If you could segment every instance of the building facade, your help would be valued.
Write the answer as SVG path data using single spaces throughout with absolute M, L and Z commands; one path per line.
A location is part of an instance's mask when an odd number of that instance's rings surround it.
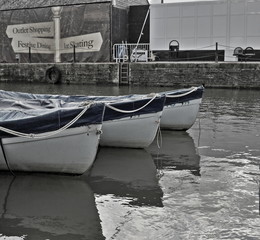
M 133 6 L 142 5 L 149 6 L 148 1 L 144 0 L 134 0 L 130 1 L 114 0 L 109 1 L 95 0 L 69 0 L 65 1 L 57 0 L 44 1 L 38 0 L 19 0 L 7 1 L 3 0 L 0 4 L 0 34 L 1 38 L 0 45 L 0 62 L 50 62 L 54 62 L 54 55 L 59 52 L 61 62 L 108 62 L 112 60 L 112 48 L 115 43 L 120 43 L 129 39 L 132 35 L 129 31 L 128 25 L 130 8 Z M 58 46 L 54 40 L 57 34 L 57 26 L 55 22 L 58 19 L 60 29 L 59 34 L 59 43 Z M 58 8 L 60 11 L 55 15 Z
M 225 61 L 237 61 L 237 57 L 234 51 L 238 47 L 243 50 L 251 46 L 255 51 L 255 56 L 250 56 L 249 60 L 260 60 L 259 50 L 260 48 L 260 0 L 215 0 L 210 1 L 202 1 L 164 4 L 157 4 L 151 5 L 150 22 L 150 49 L 156 51 L 165 50 L 169 50 L 169 45 L 172 40 L 178 41 L 180 54 L 185 51 L 192 54 L 192 51 L 200 51 L 202 55 L 207 51 L 212 53 L 214 58 L 214 52 L 216 49 L 221 50 Z M 201 60 L 195 56 L 192 60 Z

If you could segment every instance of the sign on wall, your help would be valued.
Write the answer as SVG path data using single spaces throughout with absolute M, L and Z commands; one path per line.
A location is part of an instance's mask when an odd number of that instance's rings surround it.
M 27 24 L 11 25 L 7 26 L 6 33 L 9 38 L 31 37 L 53 37 L 54 35 L 54 23 L 52 22 L 43 22 L 39 23 L 33 23 Z
M 11 44 L 14 52 L 17 53 L 28 53 L 30 48 L 31 53 L 51 54 L 53 54 L 55 50 L 54 47 L 54 41 L 53 39 L 37 38 L 24 37 L 20 37 L 18 38 L 13 38 L 12 42 Z
M 100 51 L 101 46 L 103 42 L 103 40 L 100 32 L 97 33 L 89 34 L 78 36 L 65 38 L 61 39 L 61 53 L 72 53 L 75 45 L 77 52 L 89 52 Z
M 55 52 L 54 43 L 54 38 L 43 38 L 46 37 L 54 37 L 54 22 L 47 22 L 45 23 L 22 24 L 18 25 L 9 25 L 7 28 L 6 33 L 9 38 L 12 38 L 12 47 L 15 53 L 28 53 L 30 48 L 31 53 L 52 54 Z M 100 32 L 96 33 L 88 34 L 77 36 L 60 39 L 60 52 L 65 54 L 66 53 L 73 53 L 74 45 L 78 52 L 91 52 L 100 51 L 103 40 Z
M 60 34 L 55 34 L 55 26 L 53 14 L 51 8 L 28 9 L 21 10 L 7 11 L 0 12 L 0 53 L 0 62 L 16 62 L 15 54 L 20 54 L 20 58 L 21 62 L 51 62 L 56 59 L 57 52 L 61 53 L 60 60 L 63 62 L 70 62 L 74 60 L 74 46 L 77 54 L 76 61 L 83 62 L 104 62 L 109 61 L 111 52 L 110 37 L 111 24 L 110 17 L 110 3 L 103 3 L 101 4 L 87 4 L 75 6 L 71 6 L 63 7 L 60 17 Z M 57 35 L 60 35 L 60 41 L 57 41 Z M 32 52 L 31 59 L 27 54 Z

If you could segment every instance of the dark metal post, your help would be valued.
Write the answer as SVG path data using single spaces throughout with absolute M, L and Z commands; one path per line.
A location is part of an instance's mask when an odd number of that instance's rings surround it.
M 74 44 L 73 49 L 73 62 L 76 62 L 76 46 Z
M 215 55 L 215 62 L 218 63 L 218 42 L 216 42 L 216 46 Z
M 20 54 L 19 53 L 15 55 L 15 56 L 17 63 L 20 63 Z
M 29 63 L 31 63 L 31 47 L 29 47 Z

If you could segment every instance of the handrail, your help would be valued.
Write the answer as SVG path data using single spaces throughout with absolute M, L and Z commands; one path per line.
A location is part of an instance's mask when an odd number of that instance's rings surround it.
M 151 59 L 150 43 L 139 43 L 138 46 L 135 42 L 135 44 L 129 43 L 120 43 L 118 44 L 114 44 L 113 47 L 113 60 L 115 60 L 117 62 L 126 62 L 126 61 L 130 62 L 134 62 L 138 61 L 138 57 L 140 57 L 137 52 L 137 51 L 141 51 L 145 54 L 145 58 L 143 57 L 142 56 L 142 61 L 147 61 Z

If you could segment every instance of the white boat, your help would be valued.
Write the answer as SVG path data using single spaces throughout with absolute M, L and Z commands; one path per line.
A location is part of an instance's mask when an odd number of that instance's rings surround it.
M 198 114 L 204 91 L 204 86 L 194 87 L 181 89 L 162 92 L 157 93 L 163 97 L 165 95 L 166 99 L 165 100 L 161 118 L 160 121 L 160 129 L 177 130 L 187 130 L 193 125 L 196 120 Z M 96 100 L 100 101 L 104 100 L 113 101 L 132 100 L 130 99 L 146 98 L 148 95 L 137 94 L 132 95 L 120 96 L 110 96 L 88 97 L 88 99 Z M 101 145 L 102 141 L 103 136 L 101 138 Z M 106 129 L 105 124 L 104 125 L 104 129 Z
M 175 90 L 157 93 L 162 96 L 166 95 L 166 97 L 161 118 L 160 123 L 160 129 L 177 130 L 187 130 L 193 125 L 196 120 L 197 116 L 199 112 L 200 105 L 202 101 L 202 97 L 204 92 L 204 86 L 195 87 Z M 133 95 L 124 96 L 126 98 L 132 98 L 145 97 L 146 95 L 137 94 Z M 119 98 L 123 98 L 123 96 L 117 96 Z
M 160 125 L 161 129 L 176 130 L 187 130 L 193 125 L 196 120 L 202 100 L 204 89 L 203 85 L 198 87 L 195 87 L 184 89 L 163 92 L 160 94 L 165 94 L 166 96 L 165 106 L 164 107 Z
M 77 96 L 55 95 L 20 93 L 4 91 L 0 91 L 0 97 L 8 99 L 17 99 L 26 100 L 28 104 L 34 104 L 35 101 L 47 107 L 51 107 L 48 101 L 50 101 L 58 105 L 60 105 L 54 102 L 57 100 L 62 101 L 68 105 L 72 106 L 81 104 L 87 102 L 101 102 L 106 104 L 102 128 L 102 133 L 100 141 L 101 146 L 119 147 L 138 148 L 144 148 L 149 146 L 153 141 L 156 135 L 159 126 L 163 108 L 164 107 L 165 97 L 163 94 L 156 94 L 137 96 L 139 95 L 119 96 Z M 42 99 L 42 103 L 38 101 Z
M 86 106 L 69 107 L 60 103 L 60 107 L 50 108 L 42 107 L 18 100 L 13 100 L 0 98 L 0 170 L 4 170 L 13 172 L 17 171 L 40 172 L 48 172 L 76 174 L 81 174 L 87 171 L 93 164 L 97 152 L 100 136 L 104 111 L 104 104 L 90 104 Z M 50 101 L 48 105 L 52 105 Z M 45 103 L 49 101 L 45 100 Z
M 102 146 L 119 147 L 142 148 L 148 147 L 153 141 L 156 135 L 159 126 L 165 99 L 165 96 L 159 96 L 149 97 L 145 96 L 144 98 L 128 99 L 123 101 L 111 102 L 108 104 L 106 106 L 103 124 L 103 133 L 101 137 L 100 144 Z

